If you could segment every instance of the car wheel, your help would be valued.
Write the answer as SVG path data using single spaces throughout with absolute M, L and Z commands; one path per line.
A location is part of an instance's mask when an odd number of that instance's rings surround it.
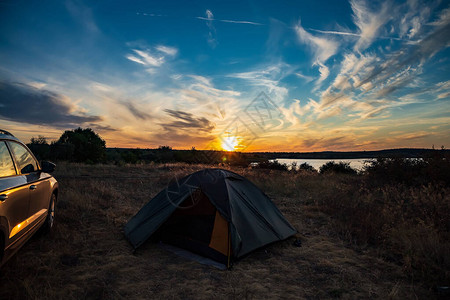
M 44 225 L 45 229 L 45 231 L 50 232 L 51 232 L 54 226 L 55 211 L 56 203 L 56 195 L 54 194 L 52 194 L 48 211 L 47 217 Z

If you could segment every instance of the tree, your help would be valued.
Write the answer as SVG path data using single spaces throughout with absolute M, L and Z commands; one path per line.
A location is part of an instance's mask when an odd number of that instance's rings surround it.
M 48 145 L 46 138 L 43 136 L 39 135 L 37 138 L 33 137 L 32 137 L 30 141 L 31 143 L 29 144 L 40 145 Z
M 31 150 L 38 160 L 41 160 L 48 159 L 50 154 L 50 146 L 47 142 L 46 138 L 43 136 L 39 135 L 37 138 L 33 137 L 31 138 L 30 143 L 27 144 L 28 148 Z
M 60 158 L 68 158 L 64 156 L 71 155 L 70 160 L 78 162 L 98 163 L 104 160 L 106 153 L 106 143 L 99 135 L 89 128 L 83 129 L 79 127 L 79 128 L 72 130 L 68 130 L 64 132 L 56 143 L 52 144 L 53 148 L 57 151 L 60 150 L 71 150 L 69 151 L 62 151 L 68 153 L 59 153 L 62 155 L 55 155 L 56 157 L 61 156 Z

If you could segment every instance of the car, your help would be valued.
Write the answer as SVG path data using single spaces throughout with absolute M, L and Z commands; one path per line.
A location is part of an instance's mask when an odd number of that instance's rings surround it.
M 58 182 L 50 173 L 54 171 L 55 164 L 45 161 L 40 164 L 33 154 L 24 143 L 10 133 L 4 130 L 0 130 L 0 267 L 19 250 L 32 235 L 42 227 L 42 231 L 51 231 L 54 226 L 55 209 L 58 197 Z

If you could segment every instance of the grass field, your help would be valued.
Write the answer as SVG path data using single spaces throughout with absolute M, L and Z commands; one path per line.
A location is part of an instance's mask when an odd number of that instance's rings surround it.
M 256 183 L 276 204 L 287 218 L 299 231 L 298 238 L 303 242 L 301 247 L 292 246 L 294 238 L 257 250 L 234 264 L 231 270 L 223 271 L 181 258 L 152 243 L 146 243 L 134 253 L 123 235 L 123 226 L 141 207 L 167 185 L 171 179 L 206 167 L 201 165 L 170 164 L 128 165 L 123 166 L 67 164 L 61 163 L 54 174 L 60 184 L 60 192 L 56 215 L 57 224 L 52 235 L 35 235 L 0 271 L 0 299 L 184 299 L 201 298 L 205 299 L 322 298 L 369 298 L 394 299 L 439 298 L 436 287 L 450 285 L 449 240 L 449 189 L 447 185 L 432 184 L 416 186 L 375 184 L 361 175 L 324 174 L 241 168 L 231 169 Z

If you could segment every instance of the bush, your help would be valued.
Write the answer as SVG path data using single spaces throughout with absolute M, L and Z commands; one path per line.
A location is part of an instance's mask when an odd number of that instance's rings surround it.
M 387 158 L 379 158 L 374 161 L 370 161 L 364 169 L 365 173 L 370 177 L 372 181 L 379 183 L 387 183 L 392 182 L 405 184 L 411 186 L 425 185 L 429 183 L 440 183 L 450 184 L 450 176 L 448 176 L 450 169 L 450 157 L 443 151 L 434 150 L 429 156 L 422 158 L 403 158 L 399 157 Z
M 130 151 L 126 151 L 122 153 L 121 152 L 121 157 L 124 162 L 127 163 L 136 164 L 138 162 L 139 158 L 138 154 L 134 152 L 129 150 Z
M 263 169 L 267 169 L 278 170 L 287 171 L 288 169 L 287 165 L 279 163 L 277 160 L 268 160 L 260 162 L 254 167 L 256 168 Z
M 300 163 L 299 169 L 302 170 L 312 172 L 316 172 L 316 171 L 312 166 L 305 162 L 301 164 Z
M 96 133 L 92 129 L 88 128 L 86 129 L 78 128 L 74 130 L 68 130 L 64 132 L 56 143 L 53 143 L 51 148 L 53 156 L 59 159 L 69 160 L 77 162 L 88 162 L 97 163 L 103 161 L 106 156 L 106 142 Z
M 158 150 L 166 152 L 172 151 L 172 147 L 171 146 L 163 145 L 164 146 L 159 146 Z
M 321 174 L 330 173 L 350 174 L 357 174 L 356 170 L 350 167 L 349 163 L 340 162 L 338 163 L 331 161 L 321 166 L 319 171 Z

